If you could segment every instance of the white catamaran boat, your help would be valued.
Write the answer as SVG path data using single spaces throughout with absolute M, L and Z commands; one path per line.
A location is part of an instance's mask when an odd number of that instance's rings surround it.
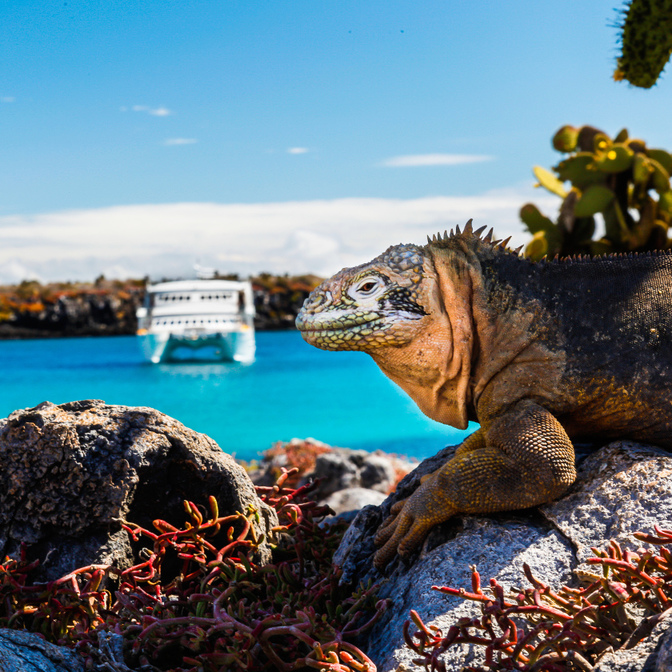
M 251 362 L 255 358 L 254 305 L 251 282 L 213 279 L 191 280 L 164 282 L 148 286 L 144 306 L 137 309 L 138 327 L 137 333 L 146 358 L 154 363 L 200 358 L 212 360 Z

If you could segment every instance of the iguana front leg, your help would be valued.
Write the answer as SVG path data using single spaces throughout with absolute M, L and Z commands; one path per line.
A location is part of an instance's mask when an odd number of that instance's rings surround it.
M 457 450 L 454 457 L 439 469 L 426 477 L 411 497 L 394 505 L 388 518 L 376 535 L 375 542 L 380 548 L 373 557 L 375 566 L 382 569 L 397 553 L 404 558 L 421 544 L 431 528 L 458 513 L 474 514 L 525 508 L 547 502 L 559 496 L 572 484 L 576 477 L 573 446 L 562 426 L 550 412 L 532 401 L 522 401 L 468 438 Z

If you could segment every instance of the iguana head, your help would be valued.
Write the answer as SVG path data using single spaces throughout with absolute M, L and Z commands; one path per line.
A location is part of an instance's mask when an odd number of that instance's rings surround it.
M 296 320 L 296 324 L 304 339 L 312 345 L 327 350 L 359 350 L 369 352 L 383 347 L 400 346 L 412 340 L 429 312 L 426 265 L 428 260 L 420 247 L 413 245 L 399 245 L 390 248 L 370 262 L 353 268 L 345 268 L 314 290 L 305 302 Z
M 470 220 L 462 233 L 457 227 L 455 234 L 433 237 L 427 246 L 403 245 L 392 247 L 367 264 L 343 270 L 322 284 L 309 296 L 295 322 L 307 343 L 328 350 L 360 350 L 370 354 L 386 375 L 403 388 L 430 418 L 460 428 L 466 428 L 472 400 L 470 378 L 475 338 L 473 299 L 474 289 L 480 282 L 478 257 L 474 251 L 481 248 L 483 258 L 495 254 L 499 241 L 492 243 L 491 233 L 481 240 L 482 229 L 474 232 Z
M 308 343 L 327 350 L 360 350 L 370 354 L 385 374 L 404 389 L 414 400 L 425 414 L 440 422 L 463 428 L 467 426 L 467 385 L 469 373 L 468 361 L 471 351 L 469 331 L 470 319 L 465 317 L 460 301 L 450 300 L 450 311 L 442 304 L 445 296 L 440 284 L 430 246 L 400 245 L 391 248 L 367 264 L 343 270 L 321 285 L 309 296 L 295 322 Z M 449 319 L 449 311 L 453 313 L 456 319 Z

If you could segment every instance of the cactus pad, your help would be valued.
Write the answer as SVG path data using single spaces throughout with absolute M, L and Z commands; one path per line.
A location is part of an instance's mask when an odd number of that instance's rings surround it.
M 643 88 L 651 88 L 657 81 L 672 53 L 672 0 L 632 0 L 627 11 L 621 30 L 622 54 L 617 60 L 617 67 L 614 73 L 614 80 L 626 80 L 635 86 Z
M 600 254 L 672 247 L 672 241 L 668 241 L 668 230 L 672 221 L 672 192 L 670 181 L 672 170 L 672 154 L 662 149 L 648 149 L 644 141 L 630 137 L 626 129 L 621 130 L 613 139 L 599 129 L 589 126 L 577 128 L 566 124 L 553 137 L 554 148 L 568 156 L 553 168 L 554 174 L 538 166 L 533 170 L 542 187 L 563 198 L 556 221 L 552 221 L 532 204 L 525 204 L 520 212 L 521 219 L 533 237 L 525 252 L 528 257 L 538 259 L 546 255 Z M 603 216 L 607 235 L 597 241 L 593 240 L 596 214 Z

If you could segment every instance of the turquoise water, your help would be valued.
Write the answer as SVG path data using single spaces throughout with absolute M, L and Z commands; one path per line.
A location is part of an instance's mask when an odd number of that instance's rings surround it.
M 251 459 L 278 440 L 312 437 L 333 445 L 371 450 L 379 449 L 421 458 L 431 455 L 446 445 L 459 442 L 467 433 L 434 422 L 422 415 L 413 402 L 384 376 L 367 354 L 344 352 L 323 352 L 304 343 L 298 331 L 257 333 L 257 359 L 252 365 L 217 363 L 147 364 L 141 356 L 134 337 L 107 337 L 0 342 L 0 417 L 46 400 L 56 403 L 89 398 L 102 399 L 111 404 L 150 406 L 176 418 L 187 426 L 212 437 L 224 449 L 242 459 Z

